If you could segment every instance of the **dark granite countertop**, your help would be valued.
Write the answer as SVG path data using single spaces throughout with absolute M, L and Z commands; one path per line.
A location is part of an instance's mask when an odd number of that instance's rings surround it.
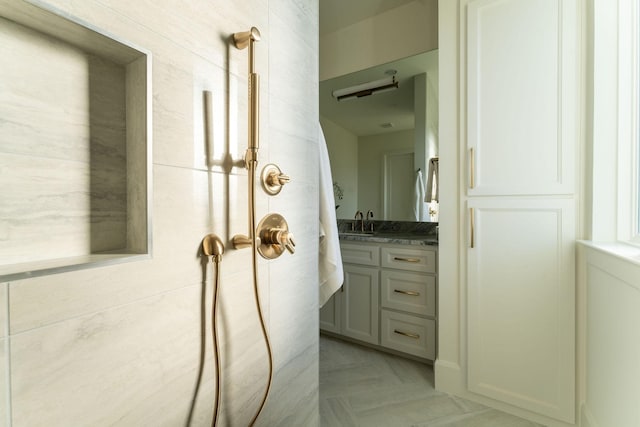
M 345 233 L 339 233 L 339 237 L 341 241 L 356 241 L 378 243 L 384 243 L 408 245 L 421 246 L 438 246 L 438 241 L 437 236 L 429 235 L 412 234 L 402 233 L 354 233 L 349 232 Z
M 364 229 L 367 230 L 373 225 L 375 232 L 357 232 L 352 231 L 355 227 L 354 221 L 338 219 L 339 237 L 341 241 L 353 241 L 395 244 L 419 246 L 437 246 L 438 242 L 437 223 L 397 222 L 399 221 L 366 221 Z

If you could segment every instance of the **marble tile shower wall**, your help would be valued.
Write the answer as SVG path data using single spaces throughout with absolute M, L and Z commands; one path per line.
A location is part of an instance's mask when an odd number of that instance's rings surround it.
M 11 58 L 11 64 L 2 67 L 2 80 L 13 82 L 9 89 L 2 91 L 1 109 L 3 138 L 0 148 L 0 170 L 4 171 L 0 185 L 3 202 L 0 206 L 0 266 L 74 256 L 125 248 L 127 223 L 127 185 L 125 133 L 125 68 L 61 42 L 39 36 L 31 29 L 1 18 L 0 57 Z M 42 128 L 52 130 L 43 144 Z M 29 101 L 37 103 L 37 108 L 30 108 Z
M 191 426 L 210 425 L 213 396 L 213 370 L 209 327 L 201 328 L 211 306 L 212 270 L 196 256 L 202 237 L 213 231 L 227 241 L 235 234 L 247 232 L 246 194 L 247 174 L 242 170 L 208 172 L 204 132 L 203 90 L 213 91 L 213 147 L 209 150 L 215 160 L 227 153 L 238 160 L 246 149 L 246 84 L 247 52 L 230 48 L 228 35 L 257 26 L 264 38 L 257 46 L 257 70 L 261 75 L 261 166 L 274 161 L 294 179 L 276 198 L 257 191 L 257 218 L 274 211 L 284 214 L 297 238 L 297 253 L 271 261 L 259 260 L 261 293 L 274 348 L 275 368 L 272 393 L 258 425 L 318 425 L 317 214 L 317 156 L 318 0 L 249 0 L 235 3 L 225 0 L 157 1 L 97 0 L 46 0 L 42 2 L 152 51 L 153 125 L 153 257 L 148 260 L 21 280 L 0 285 L 0 426 L 15 427 L 89 425 L 131 425 L 185 426 L 191 414 Z M 267 365 L 252 293 L 248 251 L 233 251 L 227 243 L 222 269 L 220 317 L 223 367 L 223 425 L 247 426 L 263 391 Z M 195 395 L 203 338 L 206 362 L 199 392 Z

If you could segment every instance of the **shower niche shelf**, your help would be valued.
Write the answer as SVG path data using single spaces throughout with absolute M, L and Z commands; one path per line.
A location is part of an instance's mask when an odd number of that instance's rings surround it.
M 144 258 L 150 254 L 151 116 L 151 57 L 148 52 L 101 31 L 54 8 L 17 0 L 0 0 L 0 187 L 0 282 Z

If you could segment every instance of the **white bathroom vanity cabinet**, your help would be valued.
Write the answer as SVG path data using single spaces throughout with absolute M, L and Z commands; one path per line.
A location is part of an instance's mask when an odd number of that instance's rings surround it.
M 341 247 L 345 277 L 344 286 L 320 309 L 320 327 L 323 332 L 370 345 L 380 349 L 399 353 L 430 361 L 436 360 L 436 333 L 437 309 L 436 305 L 437 283 L 437 246 L 404 245 L 362 241 L 341 241 Z

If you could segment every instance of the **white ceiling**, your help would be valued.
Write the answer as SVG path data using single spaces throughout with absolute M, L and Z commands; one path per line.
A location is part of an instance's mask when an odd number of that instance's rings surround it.
M 410 129 L 414 129 L 413 76 L 426 72 L 433 76 L 437 76 L 437 50 L 379 66 L 320 82 L 319 94 L 320 100 L 320 114 L 358 136 L 363 136 Z M 320 35 L 335 31 L 386 11 L 416 0 L 320 0 Z M 397 69 L 396 77 L 399 82 L 399 89 L 370 96 L 339 102 L 330 94 L 335 90 L 385 78 L 385 70 Z M 394 123 L 392 128 L 381 128 L 382 123 Z
M 348 26 L 386 11 L 403 5 L 416 0 L 319 0 L 320 14 L 320 35 L 326 34 Z

